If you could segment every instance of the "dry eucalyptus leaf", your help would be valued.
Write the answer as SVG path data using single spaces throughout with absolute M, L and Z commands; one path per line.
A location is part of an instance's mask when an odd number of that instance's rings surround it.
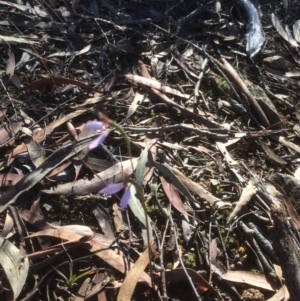
M 29 266 L 29 262 L 27 257 L 23 256 L 18 248 L 12 243 L 10 241 L 0 237 L 0 263 L 3 269 L 10 284 L 13 294 L 14 300 L 18 298 L 18 297 L 21 292 L 26 280 L 28 274 Z

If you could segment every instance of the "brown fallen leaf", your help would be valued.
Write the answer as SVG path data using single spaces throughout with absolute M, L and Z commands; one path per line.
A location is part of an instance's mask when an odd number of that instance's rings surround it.
M 8 75 L 10 79 L 12 79 L 10 78 L 14 75 L 15 67 L 15 58 L 14 53 L 12 53 L 10 46 L 8 49 L 8 59 L 6 63 L 6 75 Z
M 108 213 L 105 209 L 104 207 L 97 203 L 91 203 L 90 206 L 97 220 L 102 231 L 106 236 L 111 238 L 115 238 L 115 236 L 113 228 L 110 217 Z
M 269 283 L 264 275 L 256 274 L 251 272 L 243 271 L 230 271 L 230 270 L 223 274 L 221 275 L 222 279 L 233 282 L 245 284 L 270 291 L 275 291 L 274 289 Z
M 181 112 L 186 118 L 194 120 L 197 124 L 206 126 L 208 128 L 213 132 L 222 133 L 226 132 L 226 130 L 222 128 L 219 124 L 212 122 L 209 120 L 199 115 L 192 112 L 173 101 L 164 94 L 157 89 L 153 88 L 149 88 L 142 85 L 145 88 L 147 88 L 147 91 L 153 95 L 161 101 L 166 104 L 172 108 L 175 108 L 181 111 Z M 141 74 L 146 78 L 151 78 L 151 77 L 146 67 L 141 60 L 140 62 L 139 60 L 139 65 Z
M 8 123 L 2 124 L 2 125 L 0 129 L 0 146 L 2 146 L 12 141 L 17 133 L 20 131 L 23 125 L 23 121 L 19 121 L 13 117 L 6 122 Z
M 117 297 L 117 301 L 127 301 L 132 299 L 132 296 L 137 283 L 140 277 L 149 263 L 150 261 L 149 252 L 151 251 L 148 249 L 152 247 L 150 245 L 141 255 L 134 265 L 131 269 L 126 276 L 120 289 Z M 152 254 L 152 249 L 151 252 Z
M 45 160 L 46 154 L 44 149 L 40 144 L 35 141 L 30 137 L 31 138 L 26 139 L 25 143 L 27 148 L 30 159 L 34 165 L 36 167 L 40 166 Z
M 171 204 L 181 213 L 185 216 L 186 216 L 187 218 L 188 214 L 186 211 L 182 201 L 179 194 L 173 185 L 166 180 L 162 175 L 160 178 L 160 179 L 163 189 Z
M 264 127 L 270 127 L 270 123 L 264 112 L 253 95 L 249 90 L 246 85 L 233 67 L 228 61 L 223 58 L 222 57 L 221 62 L 214 60 L 214 61 L 218 66 L 234 84 L 235 85 L 238 92 L 245 95 L 249 103 L 259 117 L 261 122 Z
M 149 87 L 152 88 L 163 91 L 163 92 L 172 94 L 186 99 L 190 98 L 190 95 L 181 93 L 181 92 L 169 86 L 161 84 L 160 82 L 150 78 L 146 78 L 141 76 L 130 74 L 124 74 L 125 78 L 131 82 L 141 84 Z
M 259 141 L 259 143 L 266 154 L 267 158 L 272 162 L 274 163 L 274 162 L 278 164 L 283 165 L 287 164 L 287 162 L 274 153 L 266 144 L 261 141 Z
M 13 186 L 18 182 L 25 176 L 23 175 L 21 175 L 12 173 L 9 173 L 5 174 L 0 174 L 0 187 L 11 186 Z
M 195 193 L 201 198 L 205 200 L 211 204 L 212 205 L 217 202 L 222 200 L 214 196 L 208 191 L 200 185 L 196 183 L 187 177 L 185 175 L 175 168 L 168 166 L 172 171 L 185 186 L 191 191 Z
M 196 73 L 195 69 L 186 61 L 185 57 L 180 54 L 177 50 L 173 50 L 172 53 L 174 58 L 180 67 L 186 71 L 189 74 L 195 78 L 198 79 L 198 75 Z

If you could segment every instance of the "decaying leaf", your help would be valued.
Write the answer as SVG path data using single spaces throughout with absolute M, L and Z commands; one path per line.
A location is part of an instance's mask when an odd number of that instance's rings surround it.
M 274 289 L 267 280 L 265 276 L 264 275 L 256 274 L 251 272 L 243 271 L 227 271 L 226 273 L 221 275 L 222 279 L 233 282 L 239 282 L 237 283 L 247 284 L 251 287 L 253 286 L 258 288 L 262 288 L 269 291 L 274 291 Z
M 279 34 L 288 42 L 293 46 L 298 47 L 299 47 L 298 43 L 292 37 L 283 27 L 280 21 L 275 15 L 273 12 L 271 15 L 273 25 Z
M 216 203 L 221 201 L 220 199 L 214 196 L 208 191 L 205 188 L 191 180 L 177 169 L 172 167 L 168 166 L 176 176 L 181 183 L 186 187 L 193 192 L 198 195 L 201 199 L 205 200 L 210 204 L 212 205 Z M 181 191 L 178 187 L 176 187 L 178 190 L 186 196 L 186 194 L 184 194 L 184 190 Z
M 22 290 L 24 285 L 27 278 L 29 267 L 29 262 L 27 257 L 21 254 L 20 250 L 12 243 L 8 240 L 0 237 L 0 263 L 3 269 L 10 284 L 13 294 L 13 300 L 17 299 Z
M 249 181 L 248 185 L 244 188 L 240 197 L 240 198 L 231 214 L 230 215 L 228 219 L 227 224 L 230 224 L 233 220 L 238 214 L 243 207 L 244 206 L 250 201 L 251 197 L 255 194 L 257 190 L 255 184 L 251 181 Z
M 265 152 L 269 160 L 278 164 L 284 165 L 288 163 L 287 162 L 274 153 L 266 144 L 261 141 L 259 141 L 259 145 L 260 144 L 262 148 Z

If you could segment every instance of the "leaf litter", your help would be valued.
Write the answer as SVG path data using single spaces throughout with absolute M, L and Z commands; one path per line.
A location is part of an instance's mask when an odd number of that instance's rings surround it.
M 295 195 L 300 166 L 299 113 L 298 84 L 300 58 L 298 1 L 222 1 L 140 2 L 83 0 L 79 1 L 13 1 L 0 1 L 0 43 L 2 50 L 0 129 L 0 181 L 1 267 L 0 300 L 221 300 L 299 300 L 299 292 L 299 205 Z M 87 123 L 111 119 L 123 128 L 128 138 L 117 127 L 111 126 L 109 135 L 102 136 L 103 130 L 88 129 Z M 117 184 L 130 196 L 128 206 L 120 208 L 123 190 L 111 195 L 97 193 L 112 184 Z

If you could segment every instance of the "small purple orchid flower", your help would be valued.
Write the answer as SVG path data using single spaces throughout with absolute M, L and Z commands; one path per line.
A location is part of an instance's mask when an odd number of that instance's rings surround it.
M 95 130 L 104 130 L 100 135 L 89 144 L 89 150 L 91 150 L 97 147 L 102 143 L 104 142 L 110 132 L 109 130 L 105 130 L 107 127 L 107 124 L 103 122 L 95 121 L 88 121 L 86 125 L 88 129 Z
M 121 209 L 124 210 L 127 206 L 131 199 L 130 184 L 126 187 L 123 182 L 121 183 L 115 183 L 107 185 L 106 187 L 99 191 L 99 194 L 110 194 L 108 195 L 114 194 L 125 188 L 125 190 L 121 199 L 120 204 Z

